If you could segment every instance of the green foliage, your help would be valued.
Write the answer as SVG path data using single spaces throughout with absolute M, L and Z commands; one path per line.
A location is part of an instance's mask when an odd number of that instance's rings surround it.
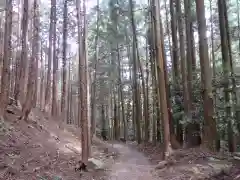
M 104 99 L 105 104 L 109 104 L 110 88 L 115 94 L 118 101 L 118 88 L 113 86 L 117 84 L 118 79 L 118 75 L 114 72 L 117 66 L 117 60 L 120 60 L 123 81 L 124 97 L 125 101 L 129 102 L 125 99 L 130 99 L 131 104 L 133 103 L 131 90 L 132 82 L 130 78 L 132 59 L 132 36 L 133 36 L 129 14 L 129 8 L 128 1 L 125 0 L 121 1 L 112 0 L 101 2 L 99 9 L 95 8 L 90 12 L 89 30 L 88 37 L 90 68 L 92 72 L 97 71 L 97 104 L 100 105 L 100 98 Z M 211 29 L 210 18 L 210 1 L 205 1 L 207 28 L 207 33 L 209 44 L 209 54 L 213 45 L 215 68 L 214 78 L 212 82 L 214 92 L 208 94 L 214 101 L 215 112 L 214 117 L 216 119 L 219 132 L 225 135 L 227 127 L 227 122 L 231 121 L 232 127 L 235 134 L 240 128 L 239 122 L 237 125 L 236 107 L 239 106 L 233 96 L 229 102 L 225 102 L 224 97 L 223 87 L 225 79 L 229 80 L 231 77 L 226 77 L 223 73 L 221 45 L 218 14 L 217 0 L 211 0 L 212 7 L 213 31 L 213 44 L 212 44 L 210 34 Z M 201 83 L 200 61 L 199 56 L 197 29 L 198 26 L 197 22 L 195 1 L 191 0 L 192 22 L 193 22 L 196 53 L 196 71 L 193 75 L 191 98 L 193 102 L 193 109 L 190 116 L 184 113 L 183 98 L 180 103 L 176 103 L 176 94 L 174 86 L 172 82 L 171 54 L 172 46 L 168 36 L 167 22 L 170 28 L 170 18 L 166 20 L 166 11 L 165 7 L 161 7 L 161 16 L 164 27 L 164 47 L 169 75 L 168 76 L 170 84 L 170 96 L 174 123 L 180 122 L 184 126 L 191 121 L 196 121 L 203 124 L 203 101 L 202 96 L 204 90 Z M 144 78 L 146 78 L 146 62 L 149 57 L 145 55 L 146 45 L 146 34 L 148 26 L 147 17 L 148 7 L 146 3 L 141 4 L 136 0 L 134 15 L 137 26 L 137 36 L 141 63 L 144 73 Z M 239 58 L 239 44 L 238 21 L 237 14 L 239 10 L 236 5 L 236 0 L 228 1 L 228 14 L 233 62 L 234 71 L 239 71 L 237 67 L 240 63 Z M 155 107 L 155 101 L 157 97 L 154 90 L 153 84 L 151 83 L 152 77 L 150 77 L 150 81 L 148 85 L 149 89 L 149 101 L 150 105 L 149 110 L 151 120 L 157 119 L 157 115 L 156 108 L 162 107 Z M 98 56 L 99 64 L 98 69 L 94 71 L 94 67 L 96 60 L 94 57 L 96 52 L 95 41 L 96 36 L 98 36 L 99 58 Z M 113 45 L 118 45 L 119 57 L 112 58 L 113 50 Z M 231 116 L 226 117 L 226 107 L 231 108 Z M 97 13 L 100 14 L 98 32 L 96 27 Z M 179 96 L 183 97 L 183 88 L 181 83 L 180 85 Z M 229 89 L 231 94 L 236 90 Z M 138 78 L 139 84 L 141 84 L 141 78 Z M 113 77 L 109 77 L 112 72 Z M 167 4 L 167 12 L 169 5 Z M 178 77 L 180 82 L 181 77 Z M 210 53 L 210 59 L 212 56 Z

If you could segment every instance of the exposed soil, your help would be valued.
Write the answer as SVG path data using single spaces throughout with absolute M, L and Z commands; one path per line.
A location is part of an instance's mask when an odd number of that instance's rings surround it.
M 240 180 L 240 159 L 234 159 L 231 155 L 211 153 L 201 148 L 180 150 L 174 151 L 173 155 L 166 161 L 162 160 L 161 145 L 155 146 L 150 144 L 137 146 L 133 144 L 116 143 L 104 142 L 96 138 L 93 139 L 92 151 L 92 161 L 88 165 L 88 172 L 75 171 L 81 156 L 80 134 L 79 129 L 60 122 L 60 118 L 55 120 L 37 109 L 34 109 L 27 122 L 18 120 L 19 113 L 19 109 L 15 107 L 10 107 L 11 109 L 4 120 L 0 120 L 0 180 L 76 180 L 80 179 L 87 180 L 166 180 L 199 180 L 221 179 L 230 180 Z
M 166 161 L 162 160 L 162 145 L 154 146 L 150 144 L 144 145 L 142 144 L 138 146 L 136 145 L 131 145 L 144 154 L 152 163 L 156 165 L 155 172 L 158 177 L 163 177 L 168 180 L 180 180 L 184 179 L 193 180 L 240 180 L 240 159 L 235 159 L 233 155 L 229 154 L 221 153 L 214 153 L 210 152 L 205 149 L 199 148 L 183 149 L 175 150 L 172 156 Z
M 109 180 L 153 180 L 158 179 L 160 178 L 155 178 L 151 172 L 154 168 L 154 167 L 144 155 L 140 152 L 131 148 L 126 145 L 120 144 L 114 144 L 114 148 L 118 149 L 120 153 L 120 155 L 118 159 L 114 165 L 112 166 L 110 175 L 109 176 Z
M 88 173 L 75 172 L 75 168 L 81 158 L 81 148 L 80 139 L 78 135 L 79 130 L 73 127 L 64 125 L 60 125 L 58 120 L 53 120 L 38 110 L 34 110 L 30 117 L 28 122 L 18 120 L 19 110 L 16 108 L 13 110 L 14 114 L 7 114 L 6 118 L 0 122 L 0 179 L 3 180 L 47 180 L 60 179 L 64 180 L 91 179 L 104 179 L 106 172 L 102 169 L 95 170 L 90 167 Z M 106 165 L 114 160 L 110 150 L 106 151 L 106 147 L 100 143 L 97 143 L 97 145 L 93 144 L 92 149 L 92 153 L 93 157 L 100 160 Z

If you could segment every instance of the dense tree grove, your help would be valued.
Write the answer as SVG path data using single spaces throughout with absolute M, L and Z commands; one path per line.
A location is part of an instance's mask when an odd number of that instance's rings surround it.
M 104 0 L 91 1 L 53 0 L 49 1 L 37 0 L 6 0 L 6 9 L 0 12 L 0 38 L 3 43 L 0 47 L 0 71 L 1 75 L 0 116 L 4 118 L 8 97 L 15 99 L 17 104 L 22 110 L 21 120 L 27 120 L 32 108 L 39 108 L 66 123 L 75 125 L 80 128 L 82 135 L 81 139 L 83 149 L 82 158 L 85 162 L 90 155 L 91 138 L 97 136 L 105 140 L 129 140 L 141 143 L 164 144 L 165 156 L 168 156 L 172 148 L 203 146 L 213 151 L 218 151 L 226 146 L 230 152 L 235 152 L 240 144 L 238 140 L 240 129 L 240 106 L 238 85 L 239 81 L 240 35 L 239 0 L 168 0 L 151 0 L 147 1 L 133 0 Z
M 115 139 L 122 137 L 130 139 L 136 139 L 138 143 L 145 142 L 151 142 L 155 144 L 161 142 L 165 143 L 165 151 L 170 151 L 169 147 L 178 148 L 182 146 L 189 147 L 195 147 L 201 145 L 217 152 L 222 147 L 226 147 L 226 142 L 230 152 L 236 151 L 238 143 L 236 138 L 239 130 L 238 115 L 238 84 L 239 34 L 239 10 L 237 6 L 240 2 L 228 1 L 193 1 L 189 0 L 179 1 L 165 1 L 131 2 L 111 0 L 107 3 L 102 1 L 91 10 L 89 22 L 89 65 L 91 72 L 91 85 L 94 90 L 91 102 L 95 108 L 91 109 L 93 119 L 91 124 L 96 124 L 96 131 L 100 136 L 104 130 L 104 136 Z

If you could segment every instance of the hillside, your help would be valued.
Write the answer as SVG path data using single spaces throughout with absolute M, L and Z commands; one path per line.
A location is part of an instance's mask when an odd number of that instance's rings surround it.
M 26 180 L 53 179 L 58 177 L 67 180 L 79 179 L 81 175 L 80 171 L 74 171 L 80 159 L 81 147 L 78 129 L 63 124 L 59 126 L 59 120 L 54 120 L 45 115 L 37 109 L 34 109 L 29 118 L 28 122 L 18 120 L 19 110 L 15 107 L 8 107 L 12 110 L 7 114 L 7 118 L 5 120 L 1 120 L 0 125 L 0 179 L 7 180 L 7 179 Z M 92 151 L 93 157 L 97 157 L 102 162 L 106 162 L 106 148 L 98 142 L 96 147 L 93 142 Z M 84 176 L 86 179 L 99 178 L 104 176 L 104 171 L 99 170 L 89 173 L 85 173 Z
M 80 132 L 75 127 L 62 123 L 57 119 L 53 119 L 37 109 L 33 110 L 27 122 L 17 120 L 20 112 L 19 109 L 13 106 L 9 106 L 6 120 L 1 120 L 0 125 L 0 179 L 5 180 L 50 180 L 54 179 L 69 180 L 85 179 L 122 180 L 127 180 L 134 179 L 138 180 L 151 179 L 149 180 L 174 179 L 220 179 L 235 180 L 240 179 L 240 164 L 237 159 L 234 163 L 232 156 L 222 155 L 211 153 L 197 149 L 179 150 L 174 152 L 170 159 L 166 161 L 161 159 L 162 146 L 154 147 L 149 144 L 137 146 L 132 143 L 125 144 L 117 142 L 103 142 L 96 138 L 93 139 L 92 152 L 92 157 L 89 162 L 88 167 L 88 172 L 75 171 L 81 156 Z

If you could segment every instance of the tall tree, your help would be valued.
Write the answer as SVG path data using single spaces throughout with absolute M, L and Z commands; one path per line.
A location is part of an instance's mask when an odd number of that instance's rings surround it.
M 11 40 L 12 32 L 12 18 L 13 4 L 12 0 L 7 0 L 6 3 L 5 25 L 4 32 L 5 32 L 4 41 L 4 46 L 3 65 L 3 69 L 1 77 L 1 88 L 0 103 L 1 101 L 0 110 L 0 117 L 2 118 L 4 115 L 5 109 L 7 106 L 9 93 L 10 81 L 10 67 L 11 57 L 12 39 Z
M 155 12 L 155 19 L 156 25 L 155 23 L 156 35 L 156 39 L 157 57 L 159 73 L 159 82 L 161 82 L 161 84 L 159 88 L 160 103 L 162 116 L 163 120 L 162 118 L 164 129 L 164 146 L 165 158 L 166 158 L 170 155 L 172 148 L 171 150 L 170 135 L 169 116 L 167 107 L 166 88 L 165 77 L 164 70 L 163 53 L 161 40 L 160 35 L 161 30 L 160 29 L 160 18 L 159 14 L 160 6 L 159 1 L 155 1 L 154 3 L 156 8 L 154 12 Z
M 67 75 L 66 59 L 67 45 L 67 40 L 68 24 L 67 26 L 68 18 L 68 0 L 65 0 L 64 2 L 63 23 L 63 52 L 62 50 L 63 55 L 62 70 L 63 70 L 62 77 L 62 86 L 61 107 L 61 111 L 65 117 L 66 96 L 66 92 L 67 86 L 66 87 Z
M 22 96 L 21 103 L 23 103 L 24 97 L 23 99 L 24 93 L 25 80 L 27 65 L 27 38 L 28 26 L 29 16 L 28 12 L 29 10 L 28 5 L 29 7 L 29 2 L 28 0 L 24 0 L 22 16 L 22 20 L 21 25 L 22 25 L 21 30 L 22 28 L 21 41 L 21 54 L 20 61 L 18 69 L 19 69 L 19 74 L 17 77 L 15 84 L 15 88 L 14 97 L 16 101 L 18 101 L 20 97 L 21 96 Z M 19 92 L 22 91 L 21 93 Z
M 174 6 L 175 8 L 174 0 L 170 0 L 170 6 L 171 22 L 172 40 L 172 50 L 173 58 L 172 56 L 173 68 L 173 81 L 175 88 L 174 86 L 175 95 L 179 90 L 179 74 L 180 76 L 179 69 L 179 61 L 178 50 L 177 33 L 177 29 L 176 12 Z
M 232 111 L 231 98 L 233 94 L 232 93 L 230 89 L 230 86 L 229 79 L 232 79 L 232 65 L 231 52 L 229 40 L 228 23 L 226 6 L 226 2 L 221 0 L 218 0 L 219 16 L 219 22 L 221 39 L 222 57 L 222 61 L 224 77 L 224 92 L 226 111 L 226 121 L 228 124 L 228 135 L 229 151 L 233 153 L 236 149 L 236 145 L 234 141 L 233 127 L 232 120 Z
M 152 99 L 156 99 L 158 90 L 156 83 L 156 70 L 155 66 L 156 62 L 155 63 L 156 57 L 156 49 L 153 47 L 157 47 L 155 45 L 154 27 L 153 22 L 154 24 L 153 17 L 153 12 L 151 9 L 151 19 L 150 28 L 148 34 L 148 42 L 149 46 L 151 67 L 152 83 Z M 156 144 L 157 136 L 156 138 L 157 133 L 156 132 L 157 130 L 156 125 L 156 119 L 159 121 L 161 120 L 156 118 L 160 118 L 160 113 L 159 108 L 157 108 L 159 103 L 158 104 L 158 100 L 155 101 L 152 101 L 152 122 L 152 138 L 153 144 Z M 158 135 L 159 135 L 158 140 L 161 141 L 161 131 Z M 157 114 L 155 111 L 157 110 Z
M 186 69 L 187 69 L 186 64 L 185 47 L 185 42 L 184 44 L 185 39 L 184 36 L 183 19 L 180 1 L 176 1 L 176 6 L 178 21 L 178 31 L 180 44 L 180 48 L 181 66 L 181 70 L 182 78 L 183 90 L 184 108 L 185 116 L 187 117 L 190 112 L 191 114 L 191 108 L 189 102 L 189 97 L 187 80 L 187 76 Z M 183 141 L 182 132 L 182 128 L 180 127 L 181 129 L 177 131 L 177 137 L 180 143 L 181 142 Z
M 132 0 L 129 0 L 130 14 L 131 21 L 131 25 L 133 36 L 132 44 L 133 62 L 133 84 L 134 102 L 135 114 L 136 124 L 137 141 L 139 145 L 141 142 L 141 135 L 140 118 L 140 114 L 139 110 L 140 110 L 139 98 L 140 100 L 139 93 L 137 78 L 137 64 L 138 60 L 137 51 L 137 43 L 136 28 L 134 16 L 134 5 Z
M 34 12 L 33 19 L 33 27 L 32 32 L 33 30 L 33 36 L 32 51 L 30 64 L 29 69 L 29 75 L 27 87 L 27 92 L 25 100 L 22 108 L 22 112 L 21 119 L 25 120 L 26 121 L 31 110 L 33 106 L 35 94 L 37 90 L 36 88 L 37 70 L 38 57 L 39 47 L 39 24 L 40 26 L 39 19 L 39 9 L 38 0 L 34 0 L 33 7 Z
M 191 27 L 191 4 L 190 0 L 184 0 L 185 18 L 185 32 L 186 38 L 187 44 L 186 42 L 187 50 L 186 56 L 187 60 L 187 76 L 188 90 L 189 96 L 187 100 L 188 104 L 188 111 L 187 118 L 191 120 L 192 116 L 192 112 L 191 114 L 192 108 L 192 79 L 193 81 L 192 66 L 193 57 L 192 50 L 193 46 L 190 35 L 192 30 Z
M 79 109 L 80 117 L 79 115 L 80 121 L 81 132 L 82 150 L 82 161 L 86 164 L 88 160 L 89 154 L 89 139 L 88 114 L 88 94 L 87 89 L 88 91 L 87 76 L 88 72 L 87 71 L 87 61 L 86 56 L 87 58 L 86 45 L 86 8 L 85 1 L 83 0 L 83 14 L 84 15 L 80 14 L 80 1 L 78 0 L 76 3 L 77 13 L 78 31 L 79 51 L 79 86 L 80 84 L 79 91 L 79 105 L 80 103 Z
M 99 55 L 99 49 L 98 45 L 99 37 L 99 27 L 100 13 L 99 0 L 97 0 L 97 20 L 95 42 L 95 58 L 94 71 L 95 69 L 94 76 L 92 81 L 92 85 L 91 104 L 91 129 L 92 135 L 95 134 L 96 128 L 96 119 L 95 115 L 96 107 L 96 94 L 97 76 L 97 66 Z
M 215 57 L 215 53 L 214 38 L 214 24 L 213 15 L 214 17 L 213 12 L 213 4 L 212 0 L 210 0 L 210 16 L 211 28 L 210 26 L 211 30 L 211 55 L 212 67 L 212 71 L 213 83 L 215 86 L 216 82 L 216 65 L 215 61 L 216 61 Z M 214 94 L 213 93 L 214 99 L 213 98 L 214 107 L 214 111 L 215 117 L 218 117 L 218 113 L 216 108 L 217 102 L 217 96 L 216 91 L 217 93 L 216 89 L 218 88 L 214 88 L 213 92 Z M 219 151 L 220 149 L 220 136 L 219 136 L 220 134 L 218 130 L 217 135 L 216 150 Z
M 200 66 L 201 64 L 201 79 L 203 94 L 203 101 L 204 115 L 203 140 L 203 144 L 208 148 L 212 150 L 215 150 L 216 133 L 216 122 L 213 116 L 214 111 L 213 110 L 213 103 L 212 88 L 210 72 L 210 65 L 208 51 L 208 45 L 206 35 L 206 24 L 205 13 L 204 0 L 200 1 L 196 0 L 196 8 L 198 24 L 199 42 Z
M 119 47 L 117 47 L 118 51 L 117 49 L 118 59 L 117 57 L 118 61 L 118 82 L 119 86 L 118 89 L 120 101 L 119 102 L 119 107 L 120 105 L 119 109 L 119 111 L 121 107 L 122 115 L 123 126 L 124 134 L 124 140 L 126 140 L 127 136 L 127 128 L 125 120 L 125 113 L 124 102 L 123 91 L 123 87 L 121 75 L 121 69 L 120 56 Z
M 179 121 L 179 119 L 178 119 L 176 124 L 177 126 L 177 135 L 178 137 L 176 138 L 174 130 L 173 118 L 172 111 L 172 106 L 170 98 L 170 88 L 168 75 L 167 68 L 167 62 L 166 53 L 164 48 L 162 48 L 162 53 L 164 69 L 163 68 L 164 73 L 166 92 L 167 109 L 168 111 L 169 123 L 170 141 L 173 148 L 179 148 L 182 146 L 178 143 L 180 142 L 181 144 L 183 140 L 183 133 L 182 126 Z M 164 41 L 163 28 L 162 24 L 161 15 L 159 18 L 160 26 L 160 30 L 161 46 L 164 47 Z M 157 70 L 159 79 L 160 81 L 160 74 L 159 65 Z M 176 94 L 178 94 L 177 92 Z
M 144 138 L 145 142 L 148 142 L 150 137 L 150 129 L 149 107 L 149 71 L 149 62 L 148 55 L 149 57 L 148 36 L 148 29 L 146 32 L 146 49 L 145 47 L 146 54 L 145 59 L 146 57 L 146 65 L 145 63 L 146 71 L 145 69 L 146 77 L 146 84 L 144 88 L 143 86 L 145 93 L 145 102 L 144 100 L 145 108 L 146 108 L 145 111 L 145 122 L 144 127 L 145 125 L 144 132 L 145 130 L 144 136 L 145 134 Z M 148 21 L 150 18 L 151 13 L 147 13 L 146 16 L 145 24 L 148 25 Z
M 109 15 L 111 23 L 109 24 L 108 25 L 108 30 L 111 35 L 110 44 L 111 57 L 110 64 L 111 70 L 109 71 L 110 83 L 109 90 L 111 93 L 115 93 L 116 89 L 116 75 L 117 74 L 113 73 L 117 71 L 116 67 L 118 47 L 118 42 L 117 38 L 118 34 L 118 21 L 119 17 L 118 12 L 118 5 L 119 7 L 118 1 L 114 0 L 110 0 L 108 4 L 109 10 Z M 117 116 L 117 107 L 118 103 L 116 99 L 117 99 L 117 96 L 113 96 L 115 97 L 114 108 L 116 108 L 116 112 L 114 109 L 115 114 L 114 115 L 114 129 L 115 139 L 119 139 L 120 135 L 120 122 Z M 100 103 L 103 101 L 101 100 L 100 99 L 101 102 Z
M 43 99 L 45 98 L 44 95 L 44 89 L 45 91 L 44 87 L 45 83 L 44 84 L 45 72 L 45 63 L 44 59 L 45 60 L 43 56 L 44 56 L 43 47 L 44 49 L 43 44 L 43 43 L 41 40 L 40 51 L 40 57 L 41 69 L 40 73 L 41 71 L 40 78 L 40 109 L 43 110 L 44 110 L 44 106 L 43 102 L 44 104 Z
M 156 116 L 154 112 L 153 117 L 153 143 L 156 144 L 156 140 L 157 141 L 161 142 L 161 135 L 160 118 L 160 114 L 159 97 L 158 93 L 159 93 L 158 89 L 157 72 L 157 53 L 156 46 L 157 48 L 156 37 L 156 24 L 155 26 L 156 21 L 155 17 L 156 15 L 155 8 L 152 8 L 150 12 L 151 12 L 151 22 L 149 34 L 150 53 L 151 64 L 152 80 L 153 91 L 152 94 L 152 98 L 158 100 L 153 101 L 153 111 L 157 110 L 156 111 Z M 151 1 L 151 7 L 154 7 L 154 1 Z
M 53 64 L 53 76 L 52 93 L 52 107 L 51 112 L 53 116 L 56 116 L 57 114 L 57 82 L 58 76 L 57 72 L 58 66 L 58 60 L 56 52 L 56 25 L 57 21 L 56 6 L 56 0 L 52 0 L 51 2 L 53 7 L 53 37 L 52 41 L 53 49 L 53 54 L 52 58 Z
M 51 87 L 51 79 L 52 59 L 53 58 L 52 55 L 53 36 L 54 34 L 54 13 L 56 6 L 53 5 L 55 4 L 54 1 L 56 0 L 51 0 L 51 4 L 50 21 L 49 34 L 49 38 L 48 55 L 48 62 L 47 79 L 45 95 L 45 111 L 48 105 L 49 106 L 50 101 Z

